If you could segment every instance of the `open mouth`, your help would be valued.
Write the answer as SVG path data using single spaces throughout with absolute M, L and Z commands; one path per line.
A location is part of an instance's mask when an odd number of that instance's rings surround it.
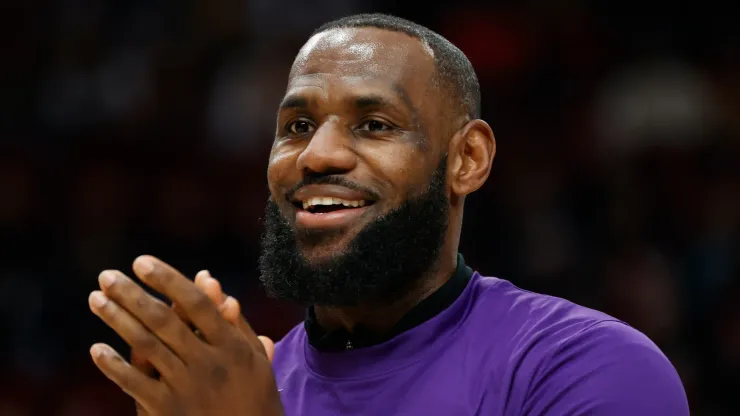
M 328 197 L 312 197 L 302 201 L 295 201 L 294 204 L 298 209 L 304 210 L 312 214 L 321 214 L 339 211 L 342 210 L 351 210 L 366 207 L 372 205 L 375 201 L 365 200 L 346 200 L 338 198 Z

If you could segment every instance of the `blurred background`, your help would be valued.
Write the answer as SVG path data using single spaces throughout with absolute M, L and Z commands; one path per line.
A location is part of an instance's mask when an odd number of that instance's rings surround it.
M 265 173 L 277 109 L 293 57 L 315 27 L 328 20 L 356 12 L 383 11 L 409 18 L 440 32 L 461 48 L 475 65 L 482 85 L 484 115 L 498 138 L 498 153 L 488 185 L 467 200 L 462 252 L 474 269 L 512 281 L 524 288 L 564 297 L 613 314 L 648 334 L 674 362 L 689 393 L 693 415 L 740 415 L 740 26 L 730 10 L 708 2 L 647 8 L 648 3 L 564 1 L 449 1 L 401 4 L 388 0 L 54 0 L 9 3 L 0 14 L 3 44 L 0 144 L 0 415 L 131 415 L 132 402 L 94 368 L 87 352 L 92 342 L 105 341 L 125 350 L 117 336 L 88 311 L 87 298 L 101 270 L 113 267 L 128 271 L 136 254 L 154 253 L 190 275 L 207 267 L 242 304 L 257 332 L 278 338 L 303 318 L 301 307 L 265 299 L 258 284 L 256 267 L 262 214 L 267 196 Z

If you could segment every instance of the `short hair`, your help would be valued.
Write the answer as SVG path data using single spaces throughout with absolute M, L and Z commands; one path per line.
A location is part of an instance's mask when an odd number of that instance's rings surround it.
M 468 116 L 474 119 L 480 118 L 481 110 L 481 102 L 479 82 L 472 64 L 462 51 L 442 36 L 428 28 L 405 19 L 385 14 L 375 13 L 371 14 L 357 14 L 341 18 L 324 24 L 314 31 L 311 36 L 333 29 L 350 28 L 375 28 L 404 33 L 414 38 L 418 39 L 433 51 L 435 63 L 436 75 L 442 86 L 448 89 L 455 97 Z

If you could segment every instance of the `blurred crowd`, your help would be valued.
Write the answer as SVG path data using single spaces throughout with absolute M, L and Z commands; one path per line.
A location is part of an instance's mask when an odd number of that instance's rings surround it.
M 2 16 L 8 55 L 0 68 L 3 82 L 0 140 L 0 386 L 0 415 L 127 415 L 133 412 L 132 402 L 93 368 L 87 348 L 100 340 L 127 351 L 116 335 L 88 311 L 87 298 L 101 270 L 115 268 L 128 272 L 135 255 L 150 252 L 191 275 L 207 267 L 241 303 L 257 332 L 278 338 L 303 318 L 302 307 L 266 299 L 256 281 L 261 219 L 267 195 L 265 173 L 277 109 L 294 55 L 314 28 L 330 19 L 360 11 L 384 11 L 406 17 L 437 30 L 466 52 L 476 68 L 482 85 L 484 117 L 496 133 L 498 150 L 489 184 L 467 200 L 461 251 L 470 265 L 486 274 L 507 279 L 526 289 L 564 297 L 607 312 L 642 330 L 662 348 L 680 372 L 695 415 L 740 415 L 740 75 L 740 28 L 734 15 L 711 3 L 654 8 L 622 2 L 544 1 L 446 2 L 404 5 L 388 0 L 105 0 L 20 1 Z

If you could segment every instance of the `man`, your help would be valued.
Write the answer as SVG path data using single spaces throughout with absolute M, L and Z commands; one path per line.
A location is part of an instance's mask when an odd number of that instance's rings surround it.
M 306 322 L 297 326 L 275 346 L 273 359 L 270 342 L 261 342 L 238 315 L 238 305 L 231 297 L 224 301 L 216 281 L 202 271 L 194 284 L 157 259 L 143 255 L 133 263 L 138 278 L 173 301 L 180 310 L 179 314 L 152 298 L 119 271 L 101 273 L 101 291 L 91 294 L 91 308 L 129 343 L 137 354 L 132 367 L 106 345 L 96 344 L 90 351 L 101 370 L 136 400 L 141 414 L 228 415 L 688 415 L 687 399 L 676 371 L 655 345 L 642 334 L 610 316 L 562 300 L 521 290 L 504 280 L 482 276 L 468 268 L 458 250 L 465 197 L 485 184 L 496 149 L 493 132 L 480 117 L 479 87 L 473 68 L 462 52 L 440 36 L 414 23 L 384 15 L 355 15 L 320 27 L 300 51 L 290 73 L 287 91 L 278 111 L 276 135 L 267 173 L 271 197 L 267 207 L 260 269 L 265 287 L 272 296 L 309 303 Z M 196 335 L 185 322 L 192 322 Z

